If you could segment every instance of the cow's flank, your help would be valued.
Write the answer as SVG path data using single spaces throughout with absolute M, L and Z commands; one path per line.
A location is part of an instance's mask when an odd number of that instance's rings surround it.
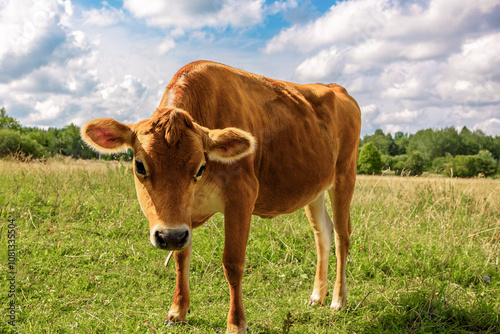
M 185 66 L 177 73 L 169 84 L 158 108 L 149 119 L 127 125 L 108 118 L 92 120 L 82 128 L 82 138 L 98 152 L 114 153 L 130 147 L 134 152 L 134 170 L 136 190 L 141 207 L 149 222 L 151 244 L 160 249 L 173 250 L 176 264 L 177 278 L 172 304 L 166 318 L 169 322 L 185 321 L 190 302 L 189 279 L 193 230 L 204 223 L 216 212 L 225 213 L 223 266 L 230 290 L 230 307 L 227 320 L 227 332 L 244 332 L 247 328 L 242 299 L 242 281 L 251 216 L 256 215 L 267 218 L 304 208 L 314 232 L 318 258 L 313 289 L 309 303 L 324 305 L 327 294 L 327 269 L 332 240 L 336 240 L 337 274 L 330 307 L 337 310 L 346 305 L 345 270 L 351 231 L 349 212 L 355 182 L 358 144 L 361 124 L 359 107 L 343 88 L 335 84 L 308 84 L 302 85 L 270 79 L 212 62 L 200 61 Z M 333 223 L 328 214 L 325 205 L 325 191 L 329 192 L 333 213 Z

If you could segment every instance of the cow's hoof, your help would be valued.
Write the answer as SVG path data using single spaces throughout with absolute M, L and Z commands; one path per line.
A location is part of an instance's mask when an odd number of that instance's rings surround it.
M 185 322 L 187 321 L 186 316 L 186 314 L 190 312 L 190 309 L 187 310 L 187 312 L 180 312 L 179 310 L 175 309 L 171 309 L 168 313 L 165 318 L 165 324 L 168 322 L 172 322 L 176 323 L 181 322 Z
M 226 334 L 244 334 L 248 331 L 248 327 L 245 325 L 244 327 L 240 328 L 236 326 L 228 326 L 227 331 L 226 329 Z
M 324 304 L 324 298 L 320 298 L 320 297 L 314 294 L 310 296 L 308 303 L 308 305 L 313 306 L 318 305 L 323 306 Z
M 241 329 L 229 330 L 229 328 L 226 332 L 226 334 L 244 334 L 248 332 L 248 327 L 246 327 Z
M 185 321 L 181 321 L 169 320 L 165 320 L 164 323 L 165 326 L 168 327 L 172 327 L 179 324 L 184 324 L 187 322 Z
M 334 311 L 338 311 L 342 309 L 345 305 L 346 304 L 338 301 L 332 301 L 331 305 L 330 306 Z

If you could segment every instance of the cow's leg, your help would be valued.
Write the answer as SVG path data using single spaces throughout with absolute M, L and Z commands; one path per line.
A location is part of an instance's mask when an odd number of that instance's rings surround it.
M 166 318 L 169 321 L 175 322 L 180 321 L 186 321 L 186 316 L 189 308 L 190 302 L 189 279 L 189 273 L 192 250 L 192 242 L 186 248 L 180 251 L 174 251 L 174 257 L 176 265 L 176 275 L 177 273 L 176 286 L 172 304 Z
M 331 307 L 337 311 L 346 305 L 347 296 L 345 280 L 345 276 L 347 257 L 349 252 L 351 228 L 350 219 L 350 205 L 352 196 L 354 191 L 355 181 L 355 167 L 350 175 L 337 175 L 334 186 L 329 192 L 332 205 L 334 220 L 335 240 L 337 263 L 336 262 L 337 272 Z
M 223 266 L 225 275 L 229 285 L 230 295 L 230 307 L 227 320 L 227 333 L 245 333 L 247 328 L 243 305 L 242 294 L 242 280 L 245 263 L 245 256 L 251 218 L 251 212 L 240 212 L 237 208 L 230 206 L 225 212 L 225 243 L 223 255 Z
M 331 247 L 333 232 L 333 225 L 325 206 L 325 194 L 324 192 L 305 207 L 306 214 L 313 229 L 316 244 L 317 258 L 317 264 L 313 292 L 309 299 L 309 303 L 313 305 L 317 304 L 324 305 L 325 298 L 327 294 L 327 278 L 329 255 Z

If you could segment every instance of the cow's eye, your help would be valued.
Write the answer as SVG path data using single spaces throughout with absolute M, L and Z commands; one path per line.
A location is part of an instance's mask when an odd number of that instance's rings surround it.
M 205 163 L 201 165 L 198 171 L 194 177 L 195 179 L 199 179 L 202 175 L 205 170 L 206 166 L 206 164 Z
M 143 163 L 140 159 L 135 159 L 135 169 L 137 174 L 144 176 L 146 175 L 146 171 L 145 167 Z

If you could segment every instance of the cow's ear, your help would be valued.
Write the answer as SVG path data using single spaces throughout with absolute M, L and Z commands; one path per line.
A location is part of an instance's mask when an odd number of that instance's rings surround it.
M 215 161 L 226 163 L 232 163 L 249 155 L 255 151 L 256 141 L 254 137 L 249 133 L 243 130 L 236 128 L 228 128 L 213 130 L 203 128 L 204 136 L 204 147 L 209 159 Z
M 124 152 L 130 147 L 132 146 L 132 130 L 126 125 L 110 118 L 100 118 L 87 122 L 81 129 L 81 136 L 84 142 L 88 144 L 93 150 L 106 154 L 110 154 Z

